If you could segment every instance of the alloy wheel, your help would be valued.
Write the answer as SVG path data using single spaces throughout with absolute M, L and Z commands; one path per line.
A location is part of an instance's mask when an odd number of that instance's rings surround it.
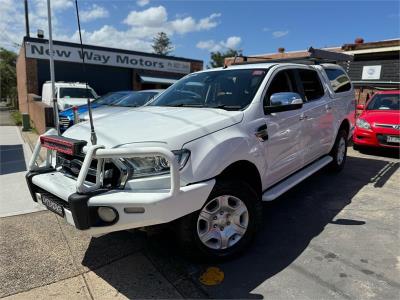
M 229 248 L 236 244 L 245 234 L 247 230 L 249 222 L 249 214 L 246 205 L 237 197 L 229 195 L 223 195 L 215 198 L 208 202 L 206 206 L 200 212 L 197 222 L 197 233 L 200 240 L 206 247 L 216 250 L 220 250 Z

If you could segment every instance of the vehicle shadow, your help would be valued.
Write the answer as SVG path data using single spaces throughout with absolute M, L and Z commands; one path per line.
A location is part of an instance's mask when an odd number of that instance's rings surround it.
M 260 299 L 264 297 L 251 291 L 292 264 L 308 246 L 312 240 L 322 232 L 327 224 L 360 226 L 365 224 L 366 220 L 340 219 L 335 219 L 339 212 L 352 202 L 353 197 L 367 184 L 373 184 L 376 176 L 381 173 L 379 183 L 382 187 L 399 165 L 387 161 L 349 156 L 345 169 L 340 174 L 333 174 L 325 170 L 319 172 L 273 202 L 264 204 L 264 223 L 256 239 L 251 247 L 240 256 L 230 261 L 215 265 L 193 262 L 181 257 L 178 248 L 166 234 L 150 236 L 143 252 L 161 274 L 172 284 L 184 278 L 190 278 L 203 293 L 203 297 L 239 299 Z M 129 278 L 136 272 L 141 271 L 134 268 L 123 268 L 120 272 L 126 272 L 117 277 L 102 271 L 91 270 L 114 287 L 118 287 L 118 291 L 130 299 L 138 296 L 135 291 L 126 286 L 122 288 L 119 278 L 123 276 Z M 210 287 L 202 286 L 198 279 L 202 273 L 210 266 L 220 267 L 226 274 L 224 281 L 218 286 Z M 186 289 L 178 290 L 186 298 L 193 298 L 200 297 L 196 293 Z M 88 249 L 87 253 L 91 255 L 97 255 Z M 156 296 L 149 291 L 148 298 Z M 383 175 L 381 172 L 384 168 L 388 169 Z M 85 266 L 85 259 L 91 259 L 85 256 L 83 263 Z M 143 286 L 149 286 L 144 281 Z M 168 298 L 167 295 L 161 298 Z
M 362 154 L 367 155 L 384 157 L 391 158 L 395 158 L 399 159 L 400 157 L 400 149 L 392 148 L 360 148 L 358 151 Z

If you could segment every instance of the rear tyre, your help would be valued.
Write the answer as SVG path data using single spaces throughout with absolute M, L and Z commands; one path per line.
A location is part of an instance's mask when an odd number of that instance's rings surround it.
M 178 233 L 181 246 L 186 255 L 192 258 L 203 260 L 221 260 L 231 258 L 244 250 L 250 243 L 254 237 L 261 223 L 262 217 L 262 204 L 256 192 L 245 182 L 236 180 L 224 180 L 217 182 L 208 199 L 200 211 L 195 212 L 179 220 Z
M 339 131 L 335 141 L 335 143 L 330 153 L 333 159 L 332 161 L 329 165 L 329 169 L 334 172 L 338 172 L 342 170 L 344 167 L 346 160 L 347 155 L 348 135 L 346 130 L 341 129 Z

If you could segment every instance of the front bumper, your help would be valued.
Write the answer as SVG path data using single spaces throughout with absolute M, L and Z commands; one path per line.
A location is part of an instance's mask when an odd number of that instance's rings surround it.
M 137 191 L 127 190 L 98 190 L 83 194 L 76 193 L 76 181 L 53 169 L 50 169 L 39 173 L 34 171 L 30 172 L 26 175 L 28 185 L 34 201 L 38 201 L 35 193 L 46 194 L 58 200 L 57 202 L 63 206 L 64 212 L 64 219 L 70 224 L 80 230 L 84 230 L 93 235 L 159 224 L 167 223 L 200 209 L 207 199 L 215 183 L 215 179 L 182 187 L 178 193 L 173 196 L 166 190 Z M 96 213 L 96 207 L 112 207 L 118 214 L 118 218 L 116 222 L 110 225 L 101 223 Z
M 366 129 L 360 128 L 356 126 L 353 135 L 353 143 L 359 146 L 377 147 L 392 148 L 399 148 L 400 144 L 392 143 L 388 143 L 385 138 L 388 136 L 400 137 L 399 131 L 389 130 L 383 130 L 375 128 L 370 129 Z
M 77 178 L 71 178 L 53 168 L 50 160 L 52 150 L 48 150 L 47 158 L 45 166 L 37 168 L 35 161 L 41 148 L 40 141 L 35 148 L 29 167 L 29 171 L 26 176 L 28 186 L 34 201 L 40 202 L 43 196 L 63 207 L 63 216 L 66 221 L 80 230 L 84 230 L 93 235 L 102 234 L 110 232 L 166 223 L 201 209 L 211 192 L 215 184 L 215 179 L 180 187 L 179 167 L 173 153 L 166 149 L 153 147 L 129 149 L 105 149 L 101 146 L 92 146 L 87 148 L 84 162 Z M 163 155 L 170 163 L 170 174 L 171 182 L 170 189 L 140 189 L 135 190 L 127 189 L 103 189 L 100 182 L 101 168 L 97 169 L 96 183 L 90 183 L 85 180 L 90 163 L 94 159 L 100 160 L 108 158 L 125 158 L 150 155 Z M 117 214 L 115 222 L 108 223 L 102 222 L 98 212 L 98 207 L 105 207 L 113 209 Z

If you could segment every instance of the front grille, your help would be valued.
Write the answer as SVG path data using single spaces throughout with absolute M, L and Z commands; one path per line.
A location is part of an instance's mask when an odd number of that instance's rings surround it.
M 68 127 L 66 128 L 70 127 L 71 124 L 72 126 L 72 121 L 70 121 L 67 117 L 63 117 L 63 116 L 59 118 L 59 121 L 60 125 L 64 126 L 62 127 Z
M 392 142 L 388 142 L 387 139 L 388 136 L 393 136 L 391 135 L 377 134 L 377 138 L 380 144 L 384 145 L 393 146 L 399 146 L 400 144 L 400 143 Z
M 395 129 L 400 130 L 400 125 L 398 124 L 385 124 L 375 123 L 375 127 L 386 128 Z
M 82 156 L 73 156 L 58 152 L 57 151 L 56 162 L 56 167 L 60 167 L 62 172 L 68 176 L 73 178 L 77 178 L 81 169 L 83 163 L 84 157 Z M 103 187 L 110 188 L 119 186 L 121 173 L 118 167 L 111 161 L 105 161 L 103 168 Z M 95 183 L 96 181 L 97 163 L 99 162 L 96 160 L 92 160 L 86 179 L 87 182 Z

